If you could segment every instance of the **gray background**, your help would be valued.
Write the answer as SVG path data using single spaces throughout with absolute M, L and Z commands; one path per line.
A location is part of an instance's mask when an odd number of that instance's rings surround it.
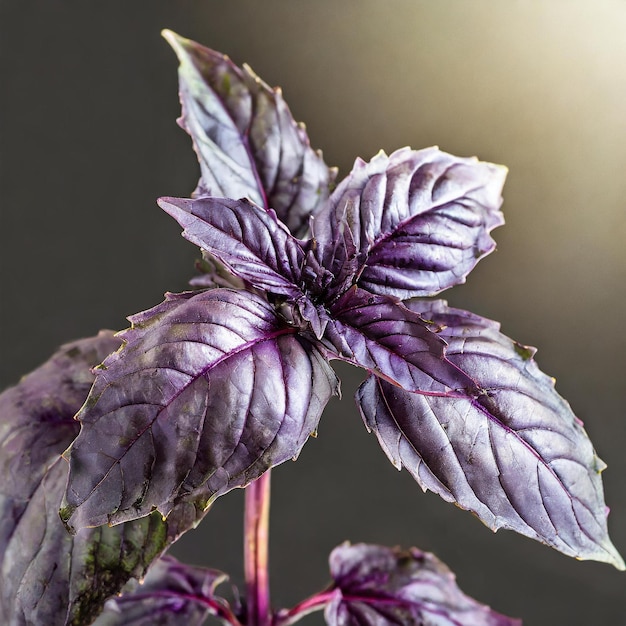
M 229 54 L 237 63 L 248 62 L 270 85 L 280 84 L 296 118 L 306 122 L 313 143 L 345 175 L 357 155 L 369 159 L 379 148 L 440 146 L 448 152 L 506 164 L 510 169 L 503 206 L 508 225 L 495 233 L 499 249 L 479 265 L 466 284 L 447 295 L 451 303 L 501 321 L 504 332 L 522 342 L 539 346 L 539 366 L 558 379 L 557 389 L 572 403 L 609 468 L 604 477 L 613 540 L 626 552 L 624 383 L 626 236 L 626 2 L 579 2 L 364 0 L 43 1 L 0 0 L 1 304 L 0 387 L 12 384 L 48 357 L 58 344 L 103 328 L 124 328 L 126 315 L 160 302 L 164 290 L 183 290 L 197 252 L 179 237 L 179 227 L 154 205 L 159 195 L 188 195 L 196 183 L 197 167 L 187 136 L 177 128 L 176 61 L 158 32 L 165 26 Z M 275 604 L 288 606 L 327 583 L 327 552 L 345 539 L 416 546 L 437 553 L 455 571 L 464 590 L 505 613 L 524 617 L 526 626 L 626 625 L 625 576 L 605 565 L 575 561 L 505 530 L 494 535 L 472 516 L 420 491 L 406 472 L 397 473 L 362 426 L 351 397 L 361 375 L 345 367 L 343 402 L 333 401 L 321 424 L 319 438 L 308 443 L 299 460 L 276 469 L 273 482 L 271 570 Z M 240 581 L 242 492 L 222 497 L 199 530 L 188 534 L 174 551 L 178 556 L 225 569 Z M 320 616 L 307 619 L 309 626 L 322 623 Z

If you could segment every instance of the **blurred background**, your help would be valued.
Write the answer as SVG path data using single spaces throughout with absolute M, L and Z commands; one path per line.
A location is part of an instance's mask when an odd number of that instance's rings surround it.
M 158 34 L 164 26 L 249 64 L 271 85 L 280 85 L 296 119 L 306 122 L 313 146 L 322 148 L 327 162 L 347 174 L 356 155 L 368 159 L 381 148 L 438 146 L 451 153 L 506 164 L 510 170 L 503 209 L 508 224 L 494 233 L 499 249 L 478 265 L 466 284 L 446 294 L 452 304 L 501 321 L 505 334 L 537 347 L 540 368 L 557 378 L 557 389 L 568 399 L 609 467 L 604 476 L 610 533 L 619 550 L 626 554 L 626 432 L 625 337 L 626 297 L 626 2 L 581 1 L 341 0 L 149 0 L 95 2 L 0 0 L 0 155 L 1 389 L 45 360 L 60 343 L 107 328 L 125 328 L 125 316 L 159 303 L 165 290 L 184 290 L 197 250 L 180 237 L 180 228 L 154 204 L 158 195 L 187 196 L 196 185 L 198 170 L 188 137 L 174 123 L 179 111 L 175 57 Z M 344 399 L 332 401 L 321 423 L 318 439 L 309 441 L 297 462 L 276 468 L 273 477 L 271 568 L 274 604 L 291 605 L 328 583 L 327 554 L 345 539 L 417 547 L 434 552 L 454 570 L 464 591 L 506 614 L 523 617 L 525 626 L 626 625 L 626 575 L 601 564 L 576 561 L 504 530 L 494 535 L 471 515 L 421 491 L 406 472 L 397 473 L 363 426 L 351 398 L 362 374 L 341 366 Z M 180 558 L 224 569 L 241 582 L 241 491 L 221 498 L 198 530 L 188 534 L 173 550 Z M 318 614 L 302 622 L 309 626 L 324 623 Z

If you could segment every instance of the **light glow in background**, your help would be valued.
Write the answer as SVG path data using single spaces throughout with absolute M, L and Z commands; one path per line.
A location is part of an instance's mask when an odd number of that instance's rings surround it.
M 164 26 L 226 53 L 238 63 L 247 62 L 271 85 L 281 85 L 296 119 L 305 121 L 313 143 L 344 176 L 357 155 L 368 159 L 380 149 L 438 145 L 445 151 L 505 164 L 510 169 L 503 208 L 507 224 L 494 232 L 499 249 L 480 263 L 465 285 L 445 295 L 452 304 L 501 321 L 506 335 L 539 348 L 538 361 L 582 419 L 608 469 L 604 476 L 611 534 L 617 547 L 626 553 L 626 432 L 625 337 L 626 299 L 626 3 L 622 1 L 353 0 L 209 0 L 85 3 L 43 0 L 23 3 L 0 1 L 1 157 L 1 387 L 12 384 L 48 357 L 58 344 L 105 328 L 124 328 L 124 316 L 158 303 L 164 290 L 184 290 L 196 251 L 179 237 L 179 227 L 153 203 L 158 195 L 189 195 L 199 172 L 187 137 L 177 127 L 176 60 L 158 34 Z M 332 402 L 320 426 L 319 439 L 308 443 L 298 461 L 274 471 L 271 560 L 275 603 L 292 604 L 327 583 L 327 553 L 344 539 L 416 546 L 437 553 L 456 572 L 463 590 L 502 612 L 523 617 L 527 626 L 626 624 L 625 576 L 602 564 L 577 562 L 505 530 L 493 535 L 470 515 L 421 492 L 406 472 L 396 473 L 362 425 L 351 396 L 362 375 L 342 366 L 344 400 Z M 199 530 L 188 535 L 173 552 L 189 560 L 225 569 L 241 579 L 241 492 L 222 497 Z M 303 624 L 322 624 L 321 616 L 311 616 Z

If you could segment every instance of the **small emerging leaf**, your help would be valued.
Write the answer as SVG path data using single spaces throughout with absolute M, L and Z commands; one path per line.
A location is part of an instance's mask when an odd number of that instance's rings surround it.
M 432 554 L 422 552 L 414 548 L 406 552 L 381 546 L 364 544 L 345 544 L 334 549 L 330 557 L 331 574 L 335 582 L 336 590 L 325 611 L 328 626 L 520 626 L 522 621 L 504 616 L 466 596 L 457 586 L 452 572 Z
M 179 124 L 191 135 L 201 168 L 201 177 L 195 197 L 214 196 L 237 199 L 245 197 L 265 209 L 272 208 L 294 234 L 302 236 L 308 225 L 309 216 L 317 212 L 328 196 L 328 190 L 337 172 L 327 167 L 320 153 L 313 150 L 303 126 L 296 124 L 278 89 L 272 89 L 259 79 L 248 66 L 239 68 L 227 57 L 167 30 L 162 32 L 178 56 L 180 63 L 179 74 L 182 115 Z
M 166 517 L 177 503 L 190 502 L 204 509 L 218 496 L 234 488 L 245 486 L 271 467 L 295 457 L 316 427 L 325 404 L 337 388 L 336 376 L 316 348 L 283 322 L 267 302 L 251 292 L 216 289 L 194 294 L 170 295 L 163 304 L 130 318 L 134 326 L 124 333 L 125 347 L 105 361 L 86 404 L 77 417 L 83 426 L 69 453 L 70 475 L 66 497 L 65 519 L 72 528 L 125 521 L 147 515 L 156 508 Z
M 407 304 L 441 327 L 440 336 L 448 342 L 447 358 L 474 378 L 482 393 L 474 397 L 435 397 L 409 393 L 371 376 L 357 391 L 357 400 L 367 427 L 375 432 L 385 452 L 397 468 L 406 467 L 424 490 L 430 490 L 474 513 L 492 529 L 507 528 L 543 542 L 570 556 L 606 562 L 624 570 L 624 563 L 609 539 L 600 473 L 604 467 L 581 425 L 566 402 L 555 392 L 553 380 L 541 372 L 532 358 L 534 350 L 520 345 L 500 333 L 498 324 L 467 312 L 449 308 L 442 302 L 417 302 Z
M 112 598 L 106 603 L 105 609 L 92 626 L 202 626 L 210 614 L 219 617 L 230 612 L 228 602 L 216 595 L 216 588 L 228 580 L 228 576 L 220 571 L 184 565 L 169 555 L 157 560 L 150 568 L 142 583 L 131 581 L 120 597 Z

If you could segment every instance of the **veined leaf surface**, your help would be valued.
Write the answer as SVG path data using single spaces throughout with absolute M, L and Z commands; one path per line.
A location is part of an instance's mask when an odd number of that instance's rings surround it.
M 600 475 L 605 466 L 597 456 L 579 420 L 574 416 L 568 403 L 556 393 L 553 380 L 541 372 L 532 358 L 535 350 L 519 344 L 500 333 L 498 324 L 467 312 L 448 308 L 442 301 L 408 303 L 441 328 L 440 334 L 448 343 L 447 358 L 474 378 L 482 393 L 476 397 L 444 398 L 409 393 L 371 376 L 357 391 L 357 400 L 367 427 L 375 432 L 385 452 L 397 468 L 406 467 L 424 490 L 428 489 L 474 513 L 492 529 L 507 528 L 543 542 L 570 556 L 607 562 L 622 570 L 625 564 L 608 537 L 602 485 Z
M 221 571 L 186 565 L 169 556 L 164 556 L 154 563 L 141 583 L 132 580 L 121 595 L 106 602 L 105 609 L 92 626 L 202 626 L 209 615 L 220 617 L 230 614 L 230 608 L 227 602 L 216 594 L 216 588 L 228 580 L 228 576 Z
M 328 626 L 521 626 L 521 621 L 504 616 L 468 597 L 458 588 L 454 576 L 447 566 L 430 553 L 424 553 L 414 548 L 408 551 L 367 544 L 345 544 L 335 548 L 330 557 L 331 574 L 336 586 L 334 596 L 324 612 Z
M 366 369 L 385 379 L 410 391 L 424 394 L 447 395 L 465 395 L 472 392 L 475 386 L 474 381 L 445 358 L 445 343 L 435 331 L 439 328 L 426 321 L 393 298 L 369 293 L 354 286 L 334 304 L 321 342 L 328 350 L 328 358 L 339 358 L 352 364 Z
M 270 88 L 247 66 L 240 69 L 227 57 L 167 30 L 162 33 L 175 51 L 180 61 L 179 76 L 182 113 L 179 123 L 191 135 L 201 168 L 201 178 L 195 196 L 216 196 L 238 199 L 246 197 L 265 209 L 273 208 L 294 235 L 300 236 L 307 229 L 309 217 L 318 211 L 328 196 L 328 190 L 336 175 L 336 170 L 327 167 L 320 152 L 312 149 L 303 125 L 296 124 L 279 90 Z
M 277 219 L 273 212 L 266 211 L 247 200 L 232 200 L 221 198 L 182 199 L 178 198 L 161 198 L 158 204 L 184 228 L 183 236 L 203 249 L 208 251 L 228 267 L 234 274 L 257 288 L 295 298 L 303 295 L 297 285 L 300 281 L 301 268 L 305 254 L 299 243 Z
M 271 467 L 296 456 L 316 426 L 326 401 L 338 390 L 335 374 L 314 346 L 283 322 L 265 300 L 249 292 L 215 289 L 206 292 L 173 296 L 149 311 L 131 317 L 134 326 L 122 336 L 127 344 L 103 363 L 90 396 L 78 416 L 83 428 L 69 452 L 70 476 L 62 517 L 72 528 L 120 522 L 145 516 L 156 508 L 166 517 L 178 502 L 192 502 L 202 509 L 228 490 L 246 485 Z
M 462 282 L 480 259 L 496 247 L 489 231 L 504 222 L 499 209 L 506 168 L 472 158 L 459 158 L 432 148 L 416 151 L 404 148 L 388 156 L 381 152 L 368 163 L 358 158 L 352 171 L 337 187 L 313 223 L 313 233 L 318 244 L 317 259 L 336 276 L 334 289 L 341 293 L 353 282 L 372 293 L 392 295 L 404 299 L 416 296 L 430 296 Z
M 165 523 L 159 514 L 112 528 L 106 527 L 84 529 L 73 536 L 68 533 L 58 514 L 67 479 L 68 467 L 60 455 L 77 434 L 80 425 L 72 418 L 86 398 L 95 377 L 90 370 L 121 344 L 110 331 L 102 331 L 97 337 L 81 340 L 62 347 L 49 361 L 27 376 L 17 385 L 0 394 L 0 466 L 3 477 L 0 488 L 0 623 L 10 626 L 23 626 L 36 624 L 85 626 L 93 621 L 108 597 L 117 593 L 131 577 L 142 577 L 150 563 L 178 536 L 197 522 L 196 511 L 192 505 L 179 506 Z

